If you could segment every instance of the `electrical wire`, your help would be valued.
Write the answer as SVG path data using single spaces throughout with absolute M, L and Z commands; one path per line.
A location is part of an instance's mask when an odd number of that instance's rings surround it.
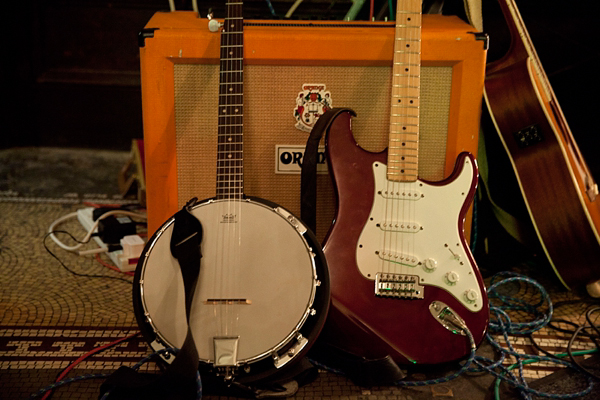
M 81 356 L 70 364 L 59 374 L 54 383 L 55 384 L 59 383 L 66 377 L 69 372 L 82 362 L 91 356 L 97 354 L 101 352 L 133 338 L 140 335 L 140 332 L 136 332 L 136 333 L 119 339 L 117 340 L 99 347 L 95 348 Z M 48 389 L 44 390 L 45 393 L 41 400 L 47 400 L 51 396 L 54 389 L 53 385 L 49 385 Z M 39 391 L 35 396 L 42 395 Z
M 134 276 L 134 272 L 130 271 L 123 271 L 121 270 L 117 267 L 101 259 L 100 254 L 96 254 L 95 257 L 96 261 L 97 261 L 104 266 L 108 268 L 117 272 L 120 272 L 126 275 L 133 276 Z
M 277 17 L 277 15 L 271 1 L 270 0 L 266 0 L 266 2 L 270 11 L 272 15 L 272 16 Z
M 50 250 L 46 243 L 47 238 L 52 234 L 48 233 L 43 237 L 42 243 L 47 252 L 60 263 L 61 266 L 70 273 L 75 276 L 91 278 L 104 278 L 122 281 L 132 284 L 133 283 L 129 280 L 119 277 L 112 276 L 108 275 L 103 275 L 85 274 L 74 271 L 68 267 L 63 261 Z M 69 235 L 74 241 L 78 241 L 69 232 L 65 231 L 55 231 L 52 233 L 61 233 Z
M 58 246 L 67 251 L 75 252 L 85 244 L 88 243 L 95 230 L 96 230 L 101 220 L 112 215 L 123 215 L 142 219 L 146 220 L 146 215 L 125 210 L 114 210 L 112 211 L 108 211 L 102 214 L 94 223 L 82 240 L 76 240 L 77 244 L 72 246 L 69 246 L 63 243 L 54 235 L 55 229 L 57 226 L 66 221 L 77 217 L 78 213 L 76 211 L 59 218 L 50 224 L 48 231 L 49 236 Z
M 291 18 L 292 15 L 300 4 L 301 4 L 303 0 L 296 0 L 285 15 L 285 18 Z
M 556 394 L 543 392 L 530 388 L 524 376 L 524 365 L 535 362 L 545 361 L 561 365 L 581 372 L 575 364 L 563 360 L 555 356 L 551 357 L 518 353 L 510 341 L 509 335 L 529 335 L 548 325 L 552 317 L 554 309 L 550 298 L 546 291 L 540 284 L 528 277 L 510 272 L 504 272 L 493 276 L 491 285 L 487 289 L 489 301 L 500 301 L 500 305 L 490 306 L 491 319 L 486 339 L 500 355 L 500 359 L 496 361 L 477 356 L 474 363 L 480 368 L 472 370 L 473 372 L 486 371 L 498 379 L 507 383 L 517 389 L 522 398 L 529 400 L 532 395 L 561 399 L 568 399 L 583 396 L 591 392 L 595 382 L 592 377 L 586 376 L 588 387 L 580 392 L 568 394 Z M 516 282 L 523 284 L 537 290 L 540 297 L 540 301 L 531 306 L 521 299 L 500 294 L 498 290 L 501 286 Z M 508 311 L 525 311 L 535 317 L 531 322 L 512 322 Z M 516 363 L 509 367 L 501 365 L 508 355 L 516 358 Z M 502 335 L 508 348 L 503 348 L 492 335 L 493 333 Z M 547 309 L 545 313 L 541 312 L 540 308 L 544 303 Z M 518 369 L 518 375 L 511 373 L 512 369 Z M 495 392 L 498 400 L 499 392 Z M 504 278 L 497 282 L 495 281 L 499 278 Z
M 442 378 L 422 381 L 400 381 L 393 383 L 397 386 L 423 386 L 447 382 L 458 377 L 465 372 L 476 373 L 486 372 L 496 377 L 495 399 L 499 399 L 499 384 L 504 382 L 516 388 L 524 399 L 530 400 L 532 395 L 557 399 L 569 399 L 583 396 L 590 393 L 594 385 L 594 375 L 585 375 L 587 382 L 587 387 L 579 392 L 567 394 L 556 394 L 543 392 L 530 388 L 524 376 L 524 365 L 542 361 L 555 363 L 573 369 L 578 372 L 583 372 L 576 363 L 563 360 L 569 353 L 545 356 L 525 354 L 516 351 L 510 340 L 509 335 L 530 335 L 548 325 L 553 315 L 553 306 L 549 296 L 546 291 L 540 284 L 528 277 L 510 272 L 501 272 L 493 277 L 487 290 L 489 301 L 496 300 L 502 304 L 490 307 L 490 319 L 489 328 L 486 339 L 496 351 L 499 358 L 495 360 L 476 355 L 473 339 L 467 327 L 462 328 L 468 337 L 471 344 L 472 350 L 466 362 L 454 373 Z M 500 286 L 513 283 L 526 284 L 525 292 L 536 289 L 541 299 L 536 304 L 530 304 L 524 300 L 504 295 L 497 290 Z M 534 316 L 533 320 L 526 322 L 512 322 L 508 311 L 524 311 Z M 344 375 L 343 371 L 335 369 L 311 360 L 317 366 L 334 373 Z M 491 334 L 500 334 L 504 339 L 508 349 L 501 346 Z M 503 365 L 508 356 L 514 357 L 518 361 L 507 368 Z M 598 348 L 581 352 L 572 352 L 573 356 L 597 352 Z M 546 313 L 539 310 L 544 304 L 546 308 Z M 600 328 L 593 325 L 595 330 L 600 332 Z M 518 375 L 513 373 L 514 368 L 518 370 Z
M 77 377 L 60 380 L 40 390 L 29 397 L 29 400 L 35 399 L 48 392 L 71 383 L 88 379 L 107 379 L 111 374 L 107 373 L 105 374 L 94 374 L 82 375 Z M 163 349 L 153 353 L 143 359 L 132 367 L 135 372 L 144 364 L 161 355 L 167 353 L 177 354 L 178 350 L 179 349 L 170 348 L 166 349 Z M 199 371 L 196 372 L 196 386 L 197 384 L 196 397 L 197 400 L 202 398 L 202 383 Z M 94 349 L 93 351 L 81 357 L 79 362 L 83 361 L 84 357 L 87 358 L 89 355 L 97 353 Z M 106 400 L 110 394 L 110 390 L 101 396 L 101 400 Z M 48 398 L 49 394 L 41 398 L 44 400 Z M 119 343 L 129 338 L 120 339 Z M 111 346 L 118 343 L 114 342 L 108 346 Z M 67 375 L 63 373 L 64 374 L 63 378 Z M 106 350 L 103 348 L 99 350 Z

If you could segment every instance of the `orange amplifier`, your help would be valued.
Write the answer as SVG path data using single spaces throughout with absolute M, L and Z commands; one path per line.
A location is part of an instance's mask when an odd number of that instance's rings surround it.
M 387 146 L 391 88 L 391 70 L 394 36 L 394 22 L 288 21 L 251 20 L 244 23 L 244 193 L 274 201 L 300 216 L 300 160 L 315 116 L 326 106 L 351 108 L 357 113 L 352 129 L 358 143 L 366 150 L 379 151 Z M 219 77 L 220 34 L 209 31 L 207 19 L 198 18 L 194 12 L 160 12 L 153 16 L 142 33 L 143 38 L 140 44 L 143 116 L 146 163 L 146 194 L 149 233 L 154 232 L 192 197 L 209 198 L 215 196 Z M 466 150 L 476 155 L 477 149 L 487 42 L 462 20 L 454 16 L 424 15 L 422 33 L 421 118 L 419 159 L 420 177 L 427 180 L 440 180 L 451 173 L 457 154 Z M 324 170 L 318 177 L 317 235 L 321 240 L 327 231 L 335 211 L 334 193 L 329 176 Z

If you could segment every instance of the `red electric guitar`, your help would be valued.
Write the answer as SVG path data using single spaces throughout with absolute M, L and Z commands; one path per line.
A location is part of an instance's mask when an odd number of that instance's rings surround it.
M 468 328 L 477 344 L 481 341 L 487 329 L 489 312 L 485 287 L 464 235 L 464 218 L 475 194 L 478 172 L 473 155 L 461 153 L 450 177 L 440 182 L 426 182 L 418 179 L 421 24 L 421 0 L 399 0 L 397 9 L 389 140 L 388 150 L 380 153 L 370 153 L 358 147 L 351 130 L 351 113 L 342 111 L 332 122 L 326 138 L 326 152 L 337 196 L 337 210 L 335 220 L 325 240 L 324 251 L 330 267 L 332 306 L 326 327 L 321 337 L 325 342 L 358 356 L 373 359 L 390 356 L 399 364 L 434 364 L 458 359 L 471 353 L 470 343 L 463 330 Z

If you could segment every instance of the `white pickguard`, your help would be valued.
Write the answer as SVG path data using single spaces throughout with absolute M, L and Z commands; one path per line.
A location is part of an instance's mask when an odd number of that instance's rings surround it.
M 358 270 L 367 278 L 375 281 L 377 274 L 399 274 L 417 277 L 423 291 L 427 292 L 427 286 L 436 286 L 450 293 L 468 309 L 474 312 L 481 310 L 483 303 L 483 296 L 468 254 L 469 250 L 463 246 L 459 229 L 460 213 L 471 187 L 475 170 L 470 158 L 465 158 L 463 167 L 459 176 L 447 185 L 437 186 L 420 181 L 412 182 L 392 182 L 387 180 L 387 165 L 375 161 L 373 168 L 375 183 L 375 192 L 372 210 L 360 236 L 356 252 Z

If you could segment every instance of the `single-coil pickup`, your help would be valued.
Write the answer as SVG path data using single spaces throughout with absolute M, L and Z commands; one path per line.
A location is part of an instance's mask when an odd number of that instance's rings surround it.
M 384 273 L 377 273 L 375 281 L 375 294 L 378 296 L 403 298 L 424 299 L 424 287 L 419 282 L 419 277 L 415 275 Z
M 391 221 L 384 221 L 376 224 L 376 226 L 380 229 L 384 231 L 391 232 L 416 233 L 423 229 L 422 228 L 421 225 L 415 222 Z
M 414 267 L 418 265 L 419 261 L 417 257 L 410 255 L 398 253 L 387 250 L 380 251 L 375 252 L 382 260 L 400 264 Z
M 412 189 L 408 190 L 396 190 L 392 188 L 391 190 L 379 191 L 377 193 L 386 199 L 409 200 L 418 200 L 424 197 L 422 193 L 417 190 Z

